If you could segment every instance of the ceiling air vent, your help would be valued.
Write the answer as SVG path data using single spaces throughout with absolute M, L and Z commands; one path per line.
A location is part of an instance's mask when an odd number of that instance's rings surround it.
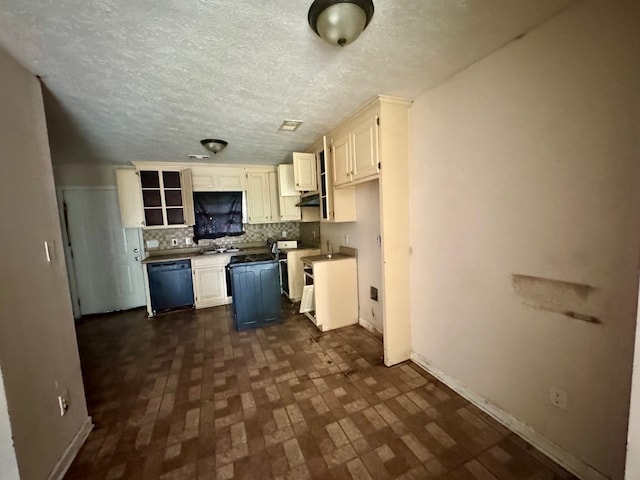
M 209 160 L 210 157 L 208 155 L 190 154 L 186 156 L 190 159 L 197 160 Z
M 297 130 L 299 126 L 303 123 L 302 121 L 292 120 L 283 120 L 279 128 L 279 130 L 284 131 L 292 131 L 290 132 Z

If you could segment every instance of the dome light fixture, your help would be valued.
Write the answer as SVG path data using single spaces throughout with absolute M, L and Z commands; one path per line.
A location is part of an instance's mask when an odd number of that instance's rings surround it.
M 216 154 L 225 148 L 228 144 L 228 142 L 223 140 L 217 139 L 204 139 L 199 142 L 207 149 L 215 154 Z
M 315 0 L 310 7 L 308 14 L 308 22 L 313 30 L 328 43 L 342 47 L 353 42 L 367 26 L 373 17 L 374 7 L 372 0 Z

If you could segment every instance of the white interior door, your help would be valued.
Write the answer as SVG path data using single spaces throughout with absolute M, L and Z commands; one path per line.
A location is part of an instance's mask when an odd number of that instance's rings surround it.
M 99 189 L 65 189 L 63 195 L 67 211 L 68 231 L 76 277 L 77 289 L 80 305 L 80 310 L 83 315 L 138 307 L 146 304 L 141 255 L 141 229 L 123 228 L 119 211 L 117 192 L 115 188 Z

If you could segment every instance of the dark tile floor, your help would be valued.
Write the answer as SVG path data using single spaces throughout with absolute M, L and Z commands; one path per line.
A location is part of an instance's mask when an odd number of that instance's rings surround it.
M 568 479 L 573 477 L 411 362 L 388 368 L 383 366 L 381 341 L 357 326 L 322 334 L 287 303 L 283 324 L 244 332 L 233 331 L 230 310 L 224 307 L 166 314 L 149 321 L 141 310 L 89 318 L 78 325 L 78 338 L 88 405 L 95 427 L 65 478 L 70 479 L 377 479 Z

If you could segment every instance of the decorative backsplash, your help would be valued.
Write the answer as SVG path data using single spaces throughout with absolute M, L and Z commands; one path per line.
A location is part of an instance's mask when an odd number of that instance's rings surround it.
M 285 222 L 281 223 L 259 224 L 244 224 L 245 234 L 240 236 L 224 237 L 213 240 L 200 240 L 196 246 L 194 243 L 188 244 L 187 239 L 193 239 L 193 227 L 143 230 L 144 247 L 146 251 L 200 247 L 207 247 L 215 245 L 223 247 L 227 247 L 255 243 L 262 243 L 269 237 L 280 239 L 285 237 L 284 232 L 286 232 L 286 238 L 295 239 L 300 239 L 300 224 L 296 222 Z M 158 240 L 158 247 L 150 248 L 146 246 L 149 240 Z M 177 245 L 172 245 L 173 239 L 177 240 Z

